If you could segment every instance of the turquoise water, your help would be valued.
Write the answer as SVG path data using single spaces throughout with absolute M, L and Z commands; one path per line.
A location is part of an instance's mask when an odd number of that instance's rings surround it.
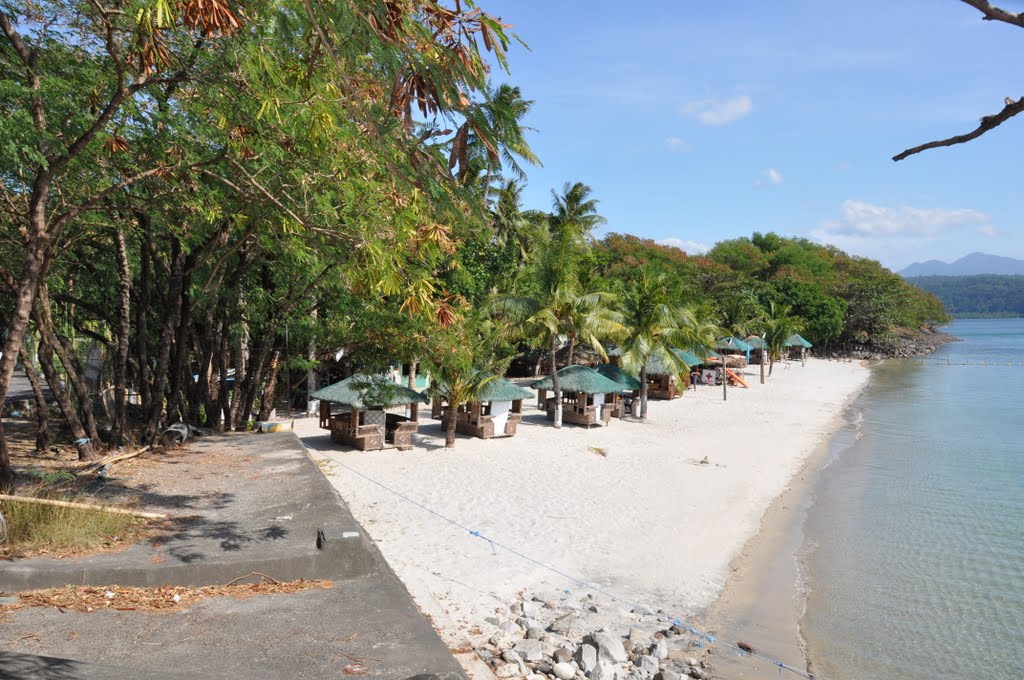
M 965 341 L 944 346 L 930 361 L 986 362 L 1003 366 L 921 365 L 905 361 L 890 361 L 873 370 L 873 380 L 847 414 L 850 423 L 842 435 L 847 444 L 820 475 L 804 526 L 806 542 L 802 559 L 807 598 L 801 628 L 814 674 L 831 679 L 933 680 L 937 678 L 983 678 L 987 680 L 1021 680 L 1024 676 L 1024 366 L 1005 366 L 1024 361 L 1024 319 L 960 320 L 946 330 Z

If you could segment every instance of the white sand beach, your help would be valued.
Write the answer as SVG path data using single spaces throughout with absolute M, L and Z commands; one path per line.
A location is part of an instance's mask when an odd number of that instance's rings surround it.
M 766 385 L 758 385 L 756 365 L 745 369 L 751 389 L 731 388 L 724 403 L 721 388 L 702 386 L 673 401 L 651 401 L 648 422 L 615 419 L 608 428 L 552 427 L 533 404 L 524 404 L 525 418 L 515 438 L 483 440 L 459 436 L 454 450 L 444 450 L 440 424 L 425 415 L 414 451 L 356 452 L 333 444 L 314 418 L 297 422 L 298 433 L 313 454 L 330 460 L 322 464 L 337 489 L 451 647 L 472 644 L 474 636 L 488 635 L 484 619 L 508 608 L 522 590 L 567 589 L 583 592 L 587 589 L 474 536 L 354 473 L 352 469 L 491 539 L 627 600 L 679 617 L 699 613 L 712 602 L 726 582 L 731 562 L 759 527 L 763 513 L 834 426 L 842 408 L 866 383 L 870 371 L 857 363 L 811 360 L 778 365 Z

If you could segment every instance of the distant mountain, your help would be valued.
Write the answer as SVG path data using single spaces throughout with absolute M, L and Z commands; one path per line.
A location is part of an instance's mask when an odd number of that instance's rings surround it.
M 930 260 L 912 264 L 898 273 L 906 278 L 921 276 L 965 276 L 986 274 L 1001 275 L 1024 275 L 1024 260 L 976 252 L 965 256 L 951 263 L 947 263 L 936 260 Z

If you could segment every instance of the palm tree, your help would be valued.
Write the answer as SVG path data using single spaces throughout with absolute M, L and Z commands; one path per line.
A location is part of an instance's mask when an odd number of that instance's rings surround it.
M 436 347 L 425 361 L 430 366 L 433 382 L 430 391 L 432 396 L 441 398 L 448 404 L 449 414 L 445 432 L 445 448 L 454 448 L 458 410 L 465 403 L 479 400 L 479 396 L 490 383 L 503 375 L 512 356 L 501 356 L 503 328 L 478 312 L 469 312 L 456 323 L 435 337 Z
M 787 340 L 794 334 L 801 330 L 803 323 L 799 318 L 790 315 L 790 307 L 783 305 L 777 305 L 772 302 L 766 315 L 761 321 L 760 325 L 769 359 L 769 376 L 771 376 L 774 363 L 785 351 Z
M 504 165 L 517 179 L 525 179 L 525 172 L 519 162 L 521 160 L 533 166 L 542 165 L 525 138 L 525 133 L 532 130 L 521 122 L 527 115 L 534 102 L 523 98 L 519 87 L 505 84 L 485 90 L 483 101 L 467 109 L 464 113 L 466 119 L 453 139 L 450 163 L 450 167 L 460 164 L 459 180 L 468 185 L 478 182 L 482 171 L 482 196 L 485 206 L 488 201 L 492 176 L 501 172 Z
M 539 245 L 546 240 L 548 228 L 548 215 L 535 211 L 521 211 L 523 184 L 515 180 L 506 180 L 496 191 L 496 200 L 491 213 L 495 243 L 503 248 L 510 244 L 515 244 L 515 252 L 520 268 L 526 263 Z
M 599 201 L 590 197 L 593 190 L 587 185 L 580 182 L 573 183 L 565 182 L 561 195 L 552 190 L 553 206 L 551 221 L 552 231 L 569 230 L 575 232 L 577 236 L 584 239 L 590 236 L 590 232 L 595 228 L 607 223 L 607 219 L 596 212 Z
M 649 266 L 640 271 L 639 277 L 626 291 L 621 301 L 622 322 L 625 329 L 621 342 L 623 367 L 626 371 L 639 374 L 640 386 L 640 419 L 646 419 L 648 402 L 647 369 L 652 359 L 660 361 L 677 374 L 685 371 L 687 367 L 671 349 L 678 347 L 699 351 L 704 350 L 714 341 L 716 326 L 700 321 L 694 309 L 674 305 L 664 276 Z

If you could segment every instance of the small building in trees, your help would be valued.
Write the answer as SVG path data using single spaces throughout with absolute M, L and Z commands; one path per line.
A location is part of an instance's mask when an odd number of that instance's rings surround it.
M 618 392 L 620 388 L 619 384 L 602 375 L 592 368 L 578 365 L 562 368 L 558 373 L 562 395 L 562 421 L 588 426 L 602 423 L 606 425 L 610 422 L 613 409 L 605 406 L 605 395 Z M 549 376 L 530 384 L 534 389 L 543 390 L 543 407 L 549 420 L 555 420 L 555 399 L 546 397 L 546 392 L 553 389 L 553 377 Z
M 752 346 L 743 340 L 733 336 L 727 336 L 719 339 L 716 343 L 715 347 L 721 354 L 731 356 L 742 356 L 748 364 L 750 361 Z
M 786 340 L 785 345 L 790 359 L 795 359 L 805 361 L 809 350 L 814 345 L 798 334 L 793 334 Z
M 613 363 L 599 364 L 594 368 L 597 372 L 619 385 L 619 390 L 605 395 L 605 407 L 611 409 L 611 416 L 621 418 L 627 410 L 624 396 L 628 396 L 631 400 L 639 396 L 640 382 L 638 378 L 628 374 L 619 366 Z
M 501 378 L 497 378 L 486 384 L 477 401 L 467 403 L 460 406 L 456 414 L 456 432 L 484 439 L 515 436 L 518 424 L 522 421 L 522 401 L 533 397 L 533 392 Z M 432 417 L 441 420 L 443 428 L 447 428 L 451 412 L 450 406 L 443 405 L 441 397 L 435 397 L 432 406 Z
M 412 449 L 412 436 L 418 429 L 418 407 L 420 403 L 429 403 L 425 396 L 418 392 L 396 384 L 384 376 L 357 374 L 314 392 L 311 397 L 319 400 L 320 427 L 330 431 L 332 442 L 349 445 L 364 451 L 392 447 L 402 450 Z M 409 416 L 387 411 L 397 406 L 408 406 Z

